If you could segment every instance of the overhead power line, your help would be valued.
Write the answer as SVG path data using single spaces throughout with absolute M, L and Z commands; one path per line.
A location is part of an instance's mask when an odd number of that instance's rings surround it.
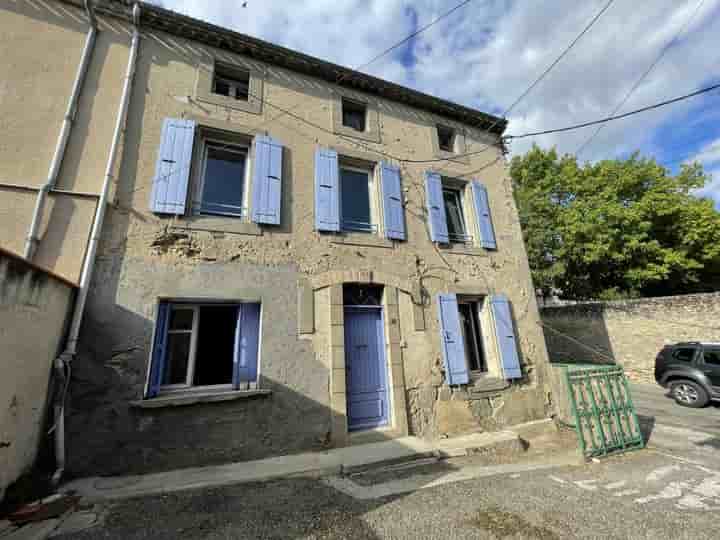
M 530 132 L 517 135 L 508 135 L 503 138 L 507 140 L 512 140 L 543 135 L 570 131 L 621 119 L 637 114 L 660 108 L 664 106 L 676 103 L 720 88 L 720 84 L 716 84 L 711 86 L 703 88 L 694 92 L 677 97 L 618 115 L 610 116 L 596 120 L 572 125 L 564 127 L 534 132 Z
M 366 68 L 376 61 L 409 41 L 430 28 L 453 13 L 471 2 L 473 0 L 465 0 L 437 17 L 429 23 L 415 31 L 396 43 L 386 49 L 368 61 L 361 65 L 354 68 L 355 71 L 359 71 Z M 346 75 L 344 75 L 337 81 L 339 82 L 344 79 Z
M 591 20 L 584 28 L 566 48 L 543 72 L 540 76 L 536 78 L 530 86 L 501 114 L 503 118 L 533 90 L 550 72 L 570 51 L 575 45 L 590 29 L 597 21 L 609 8 L 614 1 L 615 0 L 609 0 L 603 7 Z
M 645 71 L 637 80 L 619 103 L 608 115 L 613 117 L 626 103 L 647 77 L 658 64 L 669 50 L 686 30 L 701 8 L 705 0 L 700 0 L 692 13 L 675 35 L 663 48 L 655 59 Z M 597 128 L 576 150 L 575 155 L 578 156 L 587 148 L 603 128 L 605 124 L 600 124 Z
M 520 94 L 502 113 L 499 118 L 486 129 L 489 132 L 513 110 L 559 63 L 573 48 L 578 42 L 592 27 L 607 10 L 613 4 L 614 0 L 609 0 L 560 54 L 528 87 L 525 91 Z M 484 152 L 491 146 L 489 144 L 478 150 L 457 155 L 451 159 L 455 159 L 473 156 Z M 414 160 L 415 163 L 428 163 L 448 161 L 447 157 L 442 159 Z

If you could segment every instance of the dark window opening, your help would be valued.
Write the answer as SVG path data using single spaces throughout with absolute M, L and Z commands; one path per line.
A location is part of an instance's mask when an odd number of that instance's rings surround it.
M 358 131 L 364 132 L 366 125 L 366 106 L 362 104 L 343 99 L 342 100 L 341 104 L 342 108 L 342 124 Z
M 232 382 L 235 341 L 235 335 L 237 323 L 238 306 L 201 306 L 199 310 L 199 324 L 196 351 L 193 385 L 200 386 L 227 384 Z
M 482 344 L 482 335 L 479 320 L 479 310 L 481 306 L 479 302 L 460 302 L 458 305 L 465 346 L 465 352 L 469 370 L 472 371 L 487 371 Z
M 703 357 L 704 363 L 709 365 L 720 366 L 720 348 L 718 349 L 705 349 L 703 352 Z
M 678 348 L 673 353 L 673 358 L 679 361 L 686 362 L 690 362 L 693 360 L 695 353 L 695 349 L 691 348 Z
M 382 306 L 382 300 L 383 287 L 380 285 L 351 283 L 343 285 L 343 299 L 344 305 L 355 306 Z
M 236 216 L 244 216 L 246 212 L 243 206 L 246 157 L 246 152 L 242 148 L 213 143 L 208 143 L 206 149 L 205 167 L 200 207 L 200 213 Z
M 443 187 L 443 198 L 445 207 L 449 240 L 452 243 L 466 243 L 469 239 L 466 232 L 464 215 L 462 207 L 462 199 L 460 190 L 451 188 Z
M 229 97 L 234 99 L 247 101 L 249 98 L 249 91 L 250 73 L 244 71 L 226 67 L 221 65 L 216 65 L 213 80 L 213 93 Z
M 448 127 L 437 125 L 438 144 L 440 149 L 447 152 L 455 152 L 455 139 L 456 137 L 454 129 Z
M 370 172 L 353 169 L 341 168 L 340 173 L 341 209 L 342 229 L 348 231 L 373 232 L 371 213 L 369 181 Z

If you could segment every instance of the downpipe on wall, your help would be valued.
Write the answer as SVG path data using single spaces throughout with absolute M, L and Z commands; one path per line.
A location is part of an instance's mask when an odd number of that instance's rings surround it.
M 128 62 L 123 88 L 100 196 L 94 218 L 89 242 L 81 274 L 78 293 L 71 322 L 65 351 L 56 359 L 55 366 L 64 388 L 55 406 L 55 440 L 56 470 L 52 479 L 54 484 L 58 484 L 64 472 L 66 461 L 65 430 L 65 400 L 70 380 L 71 364 L 76 354 L 80 328 L 91 282 L 99 242 L 105 217 L 118 149 L 126 125 L 131 91 L 134 79 L 140 38 L 139 26 L 140 22 L 140 7 L 136 2 L 132 9 L 133 30 Z
M 82 91 L 88 70 L 98 31 L 97 24 L 91 0 L 85 0 L 85 10 L 88 15 L 90 27 L 88 30 L 78 70 L 76 75 L 56 146 L 50 165 L 47 178 L 45 183 L 38 192 L 30 225 L 24 248 L 23 256 L 27 260 L 32 260 L 37 250 L 39 242 L 39 231 L 48 194 L 55 187 L 71 131 L 76 117 L 79 98 Z

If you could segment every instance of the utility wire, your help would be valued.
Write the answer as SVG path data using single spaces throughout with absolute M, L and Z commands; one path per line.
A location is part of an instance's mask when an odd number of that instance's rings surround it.
M 507 115 L 549 74 L 591 28 L 608 9 L 613 4 L 614 0 L 609 0 L 562 52 L 529 86 L 522 94 L 515 99 L 511 105 L 506 108 L 497 120 L 485 130 L 489 132 L 502 121 L 505 120 Z M 479 150 L 465 153 L 454 156 L 449 160 L 473 156 L 481 153 L 487 150 L 491 146 L 489 143 Z M 415 163 L 430 163 L 435 162 L 448 161 L 447 157 L 446 159 L 416 160 Z
M 366 68 L 379 59 L 401 46 L 415 37 L 433 26 L 456 11 L 460 9 L 471 2 L 473 0 L 465 0 L 437 17 L 432 21 L 404 38 L 400 41 L 389 47 L 362 65 L 353 68 L 354 71 L 359 71 Z M 338 79 L 338 83 L 343 80 L 347 75 L 347 74 Z
M 597 21 L 609 8 L 614 1 L 615 0 L 609 0 L 604 6 L 565 49 L 525 91 L 503 112 L 502 116 L 503 118 L 533 90 L 550 72 L 570 51 L 575 45 L 590 29 Z
M 647 77 L 662 59 L 670 48 L 677 42 L 679 38 L 687 29 L 703 5 L 705 0 L 700 0 L 692 13 L 675 35 L 663 48 L 655 59 L 640 77 L 636 81 L 620 102 L 613 109 L 607 116 L 614 116 L 626 103 Z M 604 128 L 605 124 L 600 124 L 597 128 L 576 150 L 575 155 L 579 156 L 591 143 L 600 132 Z
M 530 132 L 517 135 L 508 135 L 503 138 L 506 140 L 512 140 L 548 134 L 565 132 L 587 127 L 625 118 L 633 115 L 652 110 L 668 105 L 676 103 L 720 88 L 720 84 L 716 84 L 711 86 L 703 88 L 694 92 L 680 96 L 622 114 L 611 116 L 596 120 L 572 125 L 564 127 L 534 132 Z

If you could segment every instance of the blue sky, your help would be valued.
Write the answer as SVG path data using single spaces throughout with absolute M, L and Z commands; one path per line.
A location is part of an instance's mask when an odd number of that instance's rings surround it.
M 609 114 L 667 44 L 678 36 L 661 61 L 624 106 L 619 113 L 686 93 L 720 80 L 720 0 L 651 0 L 617 0 L 554 70 L 509 116 L 508 134 L 540 130 L 591 120 Z M 500 112 L 519 96 L 603 6 L 607 0 L 578 2 L 570 0 L 476 0 L 366 69 L 371 74 L 494 114 Z M 238 0 L 153 0 L 164 7 L 351 67 L 359 66 L 460 1 L 451 0 L 248 0 L 245 9 Z M 720 210 L 720 90 L 698 98 L 607 125 L 579 157 L 590 161 L 627 155 L 636 149 L 675 170 L 684 161 L 700 160 L 712 178 L 699 195 L 714 198 Z M 533 141 L 543 147 L 556 146 L 560 151 L 574 153 L 594 128 L 518 141 L 511 146 L 513 153 L 523 153 Z

